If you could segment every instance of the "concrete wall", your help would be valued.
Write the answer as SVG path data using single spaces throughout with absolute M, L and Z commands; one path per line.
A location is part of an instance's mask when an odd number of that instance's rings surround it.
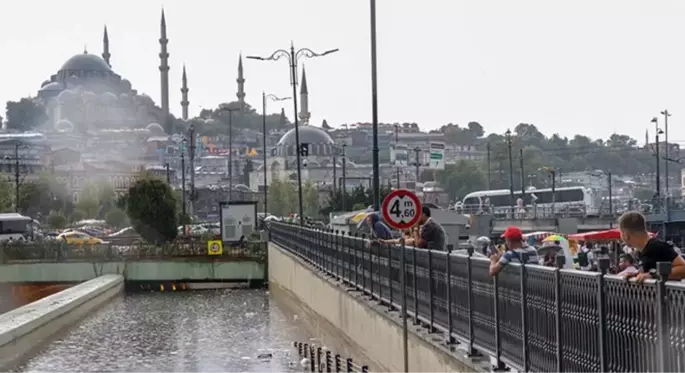
M 335 326 L 349 339 L 356 342 L 383 371 L 404 371 L 403 360 L 403 332 L 399 315 L 394 312 L 387 312 L 386 308 L 377 306 L 356 292 L 350 292 L 337 282 L 321 275 L 300 259 L 270 242 L 269 247 L 269 281 L 275 297 L 280 292 L 285 292 L 297 299 L 305 306 Z M 420 372 L 465 372 L 488 371 L 489 362 L 476 362 L 463 356 L 463 353 L 455 353 L 431 340 L 438 335 L 431 335 L 415 330 L 411 325 L 408 342 L 409 371 Z
M 121 274 L 129 281 L 176 281 L 180 280 L 203 281 L 209 280 L 226 281 L 246 281 L 264 278 L 265 264 L 251 261 L 231 262 L 215 261 L 211 260 L 199 261 L 159 260 L 161 261 L 128 261 L 92 262 L 36 263 L 17 263 L 0 265 L 0 283 L 76 283 L 90 280 L 105 274 Z
M 0 371 L 6 371 L 48 341 L 50 337 L 59 331 L 80 320 L 86 315 L 122 292 L 124 281 L 123 276 L 117 275 L 105 275 L 70 288 L 9 312 L 0 315 Z

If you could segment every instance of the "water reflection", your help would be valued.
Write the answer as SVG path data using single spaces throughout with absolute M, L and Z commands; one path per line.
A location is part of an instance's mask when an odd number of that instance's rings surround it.
M 222 290 L 175 293 L 130 294 L 113 301 L 52 342 L 34 357 L 14 371 L 21 372 L 57 371 L 64 372 L 98 371 L 103 372 L 158 371 L 194 372 L 293 371 L 299 368 L 298 359 L 291 345 L 293 340 L 305 341 L 309 338 L 296 321 L 277 306 L 263 290 Z M 272 359 L 258 359 L 259 354 L 272 354 Z

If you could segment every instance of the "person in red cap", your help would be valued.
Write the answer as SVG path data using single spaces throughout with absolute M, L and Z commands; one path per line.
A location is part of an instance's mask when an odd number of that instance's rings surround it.
M 491 263 L 489 272 L 491 276 L 496 276 L 508 263 L 524 263 L 523 257 L 526 256 L 525 264 L 538 264 L 538 258 L 537 251 L 534 247 L 528 246 L 524 243 L 523 234 L 519 228 L 514 226 L 509 226 L 502 235 L 501 237 L 505 239 L 507 250 L 502 254 L 496 253 L 490 257 Z

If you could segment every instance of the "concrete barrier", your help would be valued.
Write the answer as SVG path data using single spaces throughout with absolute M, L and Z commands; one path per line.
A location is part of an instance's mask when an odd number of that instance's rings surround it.
M 269 281 L 274 296 L 282 291 L 299 300 L 303 307 L 307 307 L 339 329 L 347 339 L 354 341 L 373 360 L 373 364 L 381 367 L 383 371 L 404 371 L 403 360 L 403 330 L 398 312 L 388 312 L 387 308 L 378 306 L 376 302 L 372 302 L 358 292 L 348 290 L 338 282 L 321 274 L 301 259 L 270 242 L 268 255 Z M 491 370 L 489 361 L 469 359 L 460 350 L 452 351 L 445 346 L 434 340 L 438 335 L 428 333 L 411 325 L 408 340 L 408 366 L 410 372 L 483 372 Z
M 124 285 L 124 278 L 120 275 L 104 275 L 11 311 L 0 315 L 0 371 L 6 371 L 45 343 L 57 332 L 69 326 L 122 292 Z

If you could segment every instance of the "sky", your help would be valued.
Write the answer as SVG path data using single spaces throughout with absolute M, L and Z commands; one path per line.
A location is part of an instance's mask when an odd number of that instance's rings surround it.
M 447 123 L 466 125 L 470 120 L 480 122 L 488 132 L 501 133 L 521 122 L 533 124 L 547 134 L 571 136 L 577 133 L 604 138 L 615 132 L 629 134 L 644 143 L 646 128 L 654 137 L 654 125 L 649 121 L 665 109 L 670 110 L 669 141 L 685 143 L 685 53 L 682 41 L 685 34 L 685 1 L 671 0 L 377 0 L 378 86 L 379 122 L 416 122 L 424 129 L 435 129 Z M 296 48 L 309 48 L 317 52 L 337 48 L 341 51 L 321 58 L 300 60 L 307 70 L 311 124 L 319 125 L 324 118 L 331 125 L 372 121 L 369 0 L 289 0 L 167 1 L 35 0 L 0 2 L 0 57 L 0 103 L 35 94 L 42 83 L 71 56 L 87 49 L 91 53 L 101 54 L 103 26 L 108 25 L 112 69 L 133 84 L 134 88 L 159 102 L 159 24 L 161 9 L 165 10 L 168 29 L 170 61 L 170 103 L 172 112 L 180 117 L 180 89 L 182 64 L 187 65 L 191 117 L 222 102 L 235 100 L 238 54 L 267 56 L 293 42 Z M 268 62 L 244 60 L 246 101 L 259 108 L 262 90 L 279 96 L 292 96 L 287 61 Z M 282 103 L 271 103 L 269 111 L 280 112 Z M 286 113 L 292 118 L 292 103 L 285 102 Z

